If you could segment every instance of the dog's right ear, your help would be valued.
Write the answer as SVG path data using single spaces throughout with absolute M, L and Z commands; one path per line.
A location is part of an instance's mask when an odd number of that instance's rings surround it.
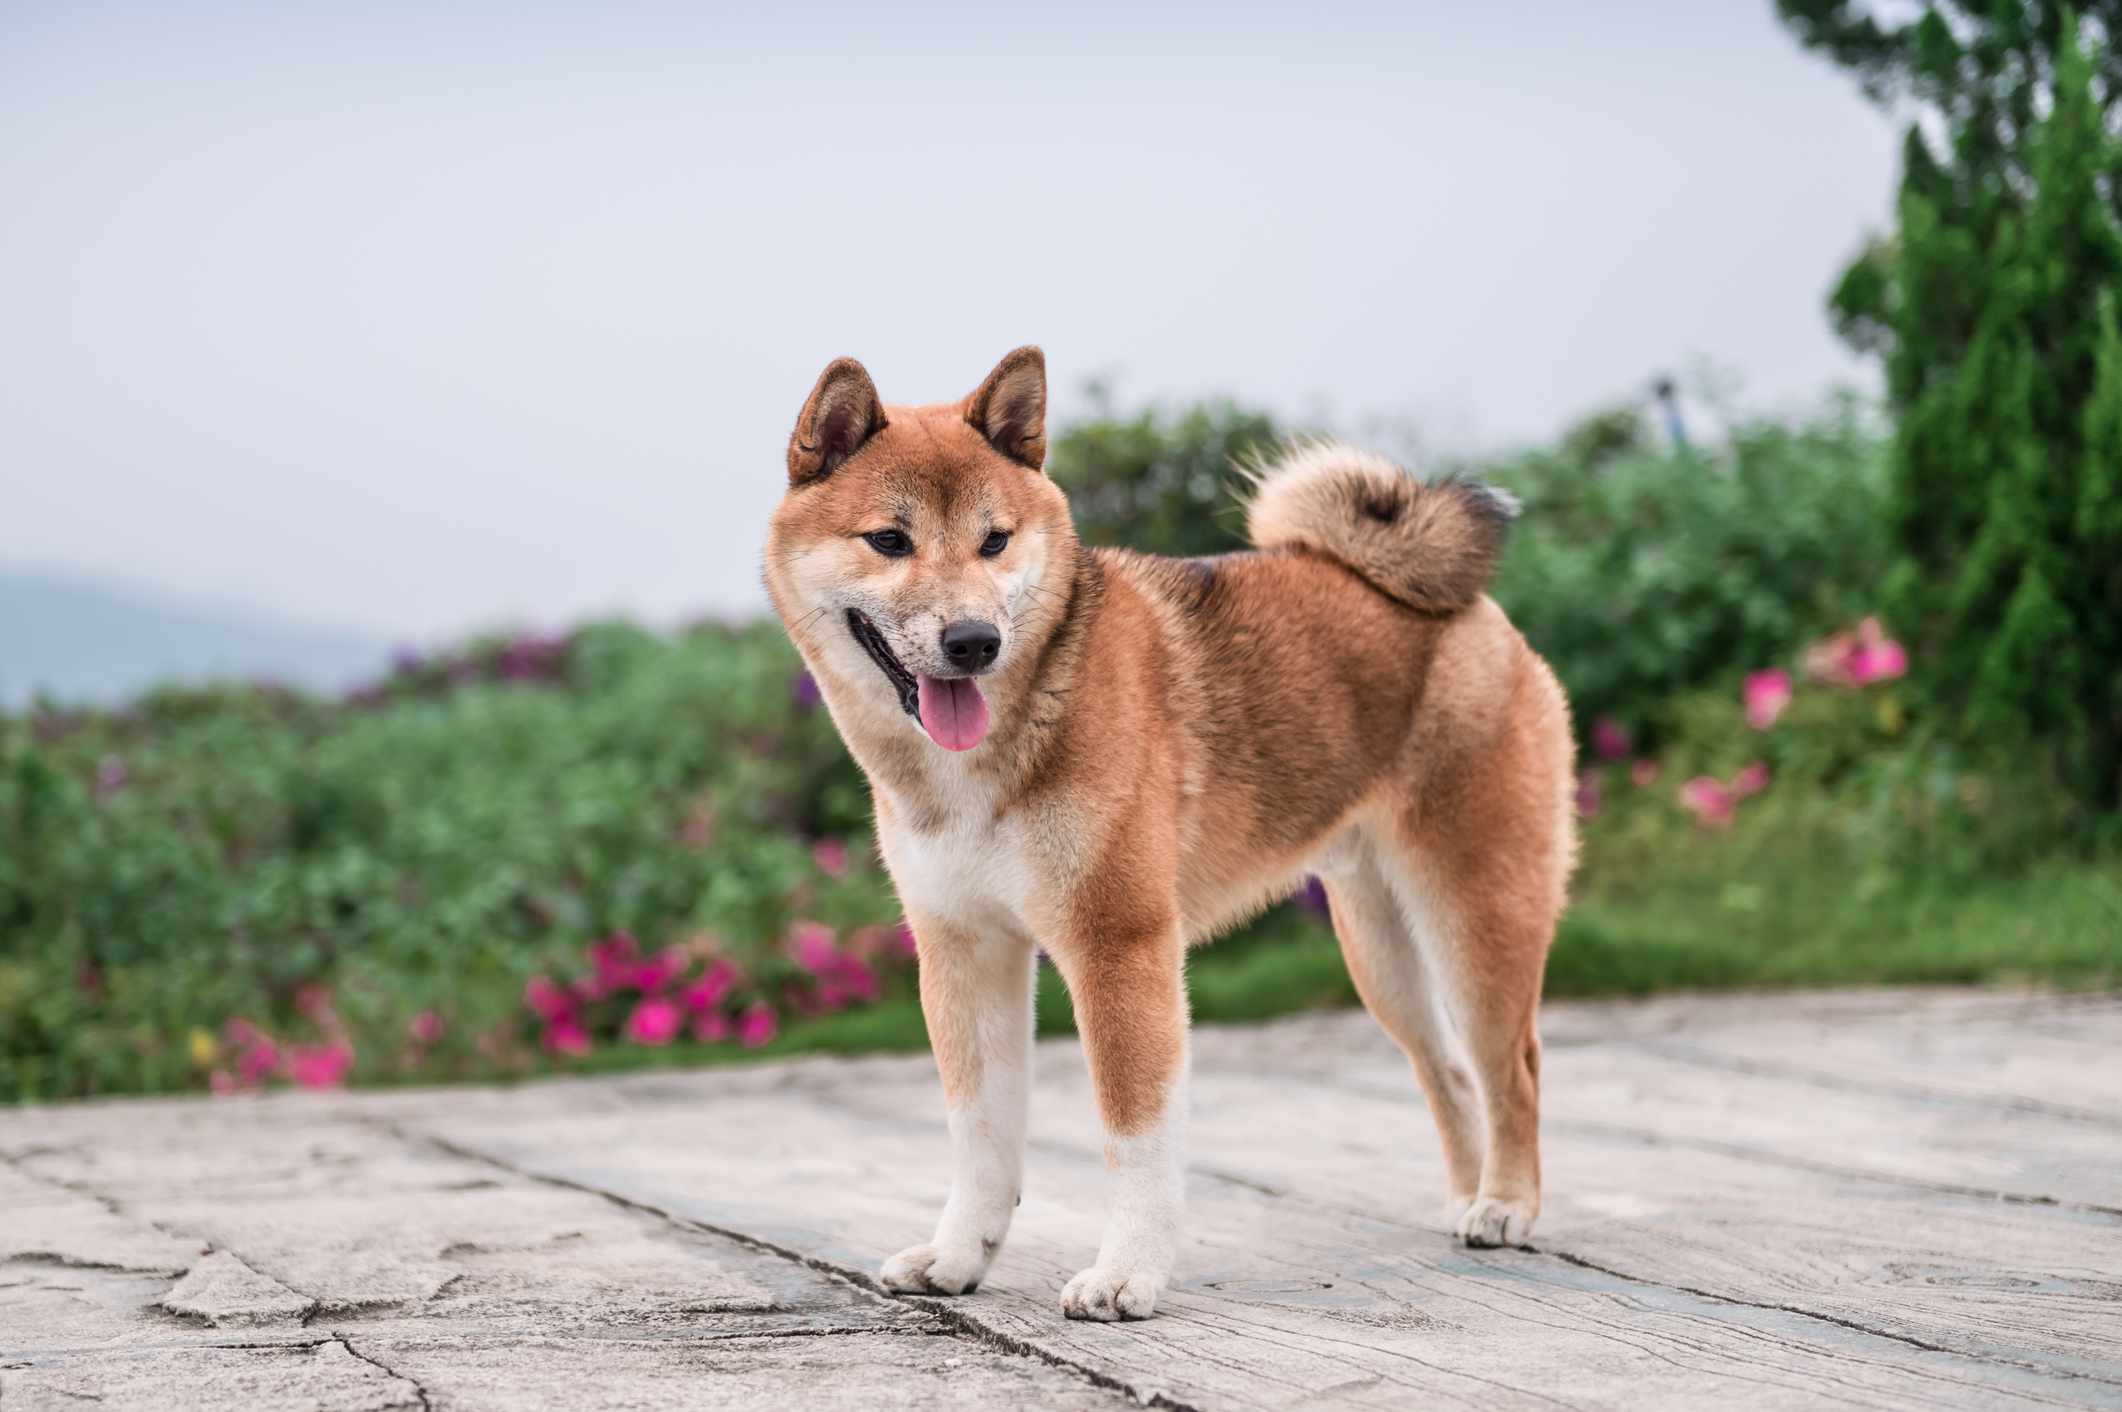
M 860 363 L 851 358 L 840 358 L 825 367 L 803 407 L 790 438 L 787 455 L 790 486 L 825 479 L 887 424 L 874 382 Z

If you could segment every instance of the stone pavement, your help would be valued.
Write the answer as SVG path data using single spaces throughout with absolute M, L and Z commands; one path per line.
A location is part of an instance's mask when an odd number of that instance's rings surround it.
M 1403 1060 L 1359 1011 L 1197 1034 L 1189 1241 L 1178 1287 L 1152 1322 L 1094 1326 L 1062 1320 L 1057 1293 L 1097 1245 L 1103 1163 L 1086 1077 L 1072 1041 L 1040 1049 L 1026 1195 L 1010 1242 L 981 1292 L 960 1300 L 888 1298 L 871 1279 L 884 1256 L 927 1235 L 948 1184 L 940 1095 L 927 1057 L 826 1060 L 481 1089 L 118 1102 L 0 1111 L 0 1409 L 368 1409 L 790 1407 L 1320 1408 L 2122 1407 L 2122 995 L 1872 991 L 1551 1004 L 1545 1022 L 1547 1205 L 1531 1249 L 1469 1252 L 1447 1238 L 1435 1141 Z

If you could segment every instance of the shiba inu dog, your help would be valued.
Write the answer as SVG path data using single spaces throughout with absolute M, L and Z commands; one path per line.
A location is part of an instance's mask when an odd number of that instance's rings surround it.
M 1067 1316 L 1103 1320 L 1149 1317 L 1167 1288 L 1179 1248 L 1188 1067 L 1185 949 L 1286 895 L 1310 872 L 1324 879 L 1341 948 L 1363 1001 L 1410 1059 L 1442 1138 L 1451 1220 L 1473 1246 L 1523 1242 L 1539 1210 L 1537 1004 L 1573 857 L 1573 738 L 1560 685 L 1484 592 L 1516 505 L 1477 483 L 1418 481 L 1382 458 L 1333 444 L 1301 444 L 1255 471 L 1247 552 L 1178 561 L 1080 545 L 1063 492 L 1044 474 L 1046 385 L 1041 351 L 1012 351 L 962 402 L 887 407 L 861 364 L 842 358 L 826 368 L 803 405 L 787 447 L 788 489 L 772 520 L 765 558 L 768 591 L 873 791 L 879 843 L 918 942 L 921 999 L 946 1098 L 955 1171 L 935 1235 L 887 1260 L 881 1279 L 893 1291 L 959 1295 L 977 1287 L 1006 1238 L 1022 1182 L 1036 950 L 1044 948 L 1069 987 L 1107 1140 L 1112 1206 L 1097 1257 L 1061 1293 Z

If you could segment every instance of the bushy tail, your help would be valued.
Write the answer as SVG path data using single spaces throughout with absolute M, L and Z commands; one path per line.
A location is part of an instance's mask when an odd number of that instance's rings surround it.
M 1248 468 L 1256 487 L 1247 508 L 1247 532 L 1256 548 L 1303 547 L 1338 559 L 1383 593 L 1420 612 L 1450 614 L 1474 603 L 1491 579 L 1518 502 L 1508 494 L 1471 480 L 1449 479 L 1424 483 L 1381 456 L 1332 442 L 1304 442 L 1291 445 L 1278 460 Z

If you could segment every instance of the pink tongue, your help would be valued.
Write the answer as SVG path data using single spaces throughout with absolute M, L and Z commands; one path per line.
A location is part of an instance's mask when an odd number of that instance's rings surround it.
M 969 750 L 984 738 L 989 723 L 986 703 L 976 684 L 970 679 L 945 680 L 923 675 L 918 678 L 919 715 L 923 727 L 936 743 L 952 751 Z

